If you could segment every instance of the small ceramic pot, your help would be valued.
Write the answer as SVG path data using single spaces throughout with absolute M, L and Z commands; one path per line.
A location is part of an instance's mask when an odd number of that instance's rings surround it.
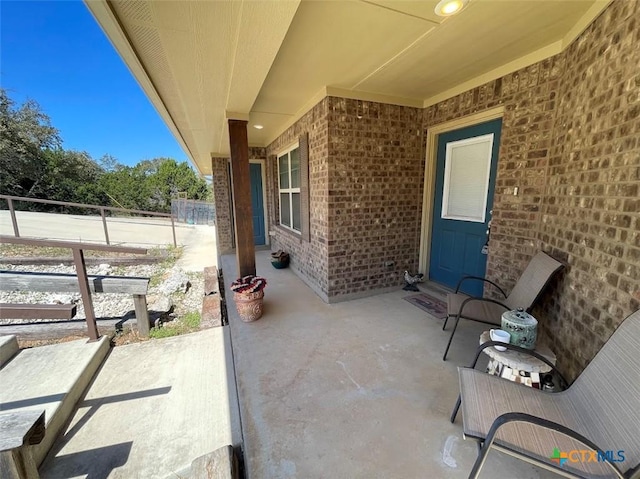
M 281 260 L 273 259 L 271 261 L 272 266 L 277 269 L 280 269 L 287 268 L 289 264 L 289 257 L 287 256 L 285 260 Z
M 501 321 L 501 329 L 511 334 L 510 343 L 524 348 L 534 350 L 537 337 L 537 327 L 538 323 L 536 319 L 520 308 L 513 311 L 508 311 L 502 314 Z

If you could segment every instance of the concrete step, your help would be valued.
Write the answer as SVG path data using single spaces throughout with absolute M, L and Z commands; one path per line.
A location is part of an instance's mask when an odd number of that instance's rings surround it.
M 19 350 L 18 342 L 14 335 L 9 335 L 7 336 L 0 336 L 0 368 L 2 368 L 6 363 L 10 361 Z
M 191 475 L 190 479 L 239 479 L 239 473 L 238 462 L 234 454 L 234 449 L 230 445 L 218 449 L 206 455 L 199 457 L 192 462 L 191 469 Z
M 46 432 L 44 440 L 39 444 L 32 446 L 32 454 L 36 464 L 40 465 L 61 429 L 74 412 L 76 404 L 105 358 L 110 347 L 109 338 L 103 337 L 97 341 L 79 340 L 22 350 L 0 370 L 0 408 L 3 412 L 11 410 L 45 410 Z
M 240 479 L 240 471 L 237 457 L 232 446 L 228 445 L 209 453 L 203 455 L 194 459 L 190 465 L 178 471 L 174 471 L 164 479 L 174 479 L 177 477 L 181 479 Z
M 233 371 L 228 327 L 219 327 L 179 336 L 119 346 L 113 349 L 81 401 L 65 432 L 57 441 L 39 470 L 42 479 L 81 478 L 149 478 L 168 479 L 189 478 L 192 460 L 223 446 L 240 443 L 241 436 Z

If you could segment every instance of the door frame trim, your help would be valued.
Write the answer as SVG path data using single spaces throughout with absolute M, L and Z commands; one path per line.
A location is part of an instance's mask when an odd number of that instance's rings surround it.
M 250 159 L 249 163 L 257 164 L 261 165 L 262 186 L 263 200 L 263 213 L 265 242 L 264 246 L 270 246 L 270 238 L 268 233 L 269 229 L 268 220 L 267 195 L 266 188 L 267 185 L 266 180 L 266 160 L 262 159 Z
M 420 240 L 419 265 L 419 270 L 428 276 L 430 263 L 431 233 L 433 217 L 433 213 L 437 159 L 437 152 L 438 136 L 444 133 L 497 119 L 504 117 L 505 109 L 503 105 L 482 112 L 430 126 L 426 130 L 425 169 L 423 191 L 422 216 Z

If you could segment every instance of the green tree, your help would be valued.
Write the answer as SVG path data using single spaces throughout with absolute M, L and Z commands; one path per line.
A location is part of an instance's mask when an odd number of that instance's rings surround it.
M 30 197 L 42 197 L 44 184 L 47 181 L 45 151 L 60 147 L 61 142 L 58 130 L 52 126 L 49 118 L 35 101 L 28 100 L 18 108 L 9 97 L 5 89 L 0 88 L 0 193 L 5 194 Z
M 97 162 L 98 164 L 104 171 L 108 172 L 117 170 L 122 168 L 125 166 L 118 162 L 116 158 L 109 154 L 104 154 Z
M 152 160 L 141 161 L 137 166 L 146 176 L 147 190 L 150 194 L 150 205 L 154 210 L 167 212 L 171 211 L 171 199 L 177 197 L 178 193 L 186 193 L 187 199 L 206 200 L 210 199 L 210 189 L 204 179 L 198 176 L 186 162 L 179 163 L 170 158 L 157 158 Z
M 103 169 L 92 159 L 88 153 L 58 148 L 54 150 L 45 150 L 44 155 L 46 162 L 45 168 L 47 176 L 47 181 L 43 183 L 41 190 L 44 198 L 54 200 L 80 203 L 97 204 L 104 204 L 107 198 L 100 186 L 99 180 L 104 173 Z M 91 213 L 91 211 L 72 207 L 74 213 Z
M 62 149 L 58 130 L 52 126 L 49 118 L 34 101 L 29 100 L 19 107 L 11 100 L 4 89 L 0 89 L 0 193 L 18 196 L 155 211 L 170 212 L 172 198 L 183 192 L 191 199 L 207 200 L 210 196 L 210 190 L 205 181 L 194 172 L 186 162 L 179 163 L 170 158 L 158 158 L 140 161 L 134 168 L 122 165 L 112 155 L 106 154 L 96 163 L 87 152 Z M 92 214 L 92 210 L 27 203 L 21 207 L 48 211 L 53 210 Z
M 136 167 L 119 166 L 119 168 L 105 173 L 100 177 L 99 186 L 107 198 L 105 205 L 130 209 L 136 209 L 156 211 L 152 206 L 150 200 L 150 192 L 146 183 L 146 175 Z

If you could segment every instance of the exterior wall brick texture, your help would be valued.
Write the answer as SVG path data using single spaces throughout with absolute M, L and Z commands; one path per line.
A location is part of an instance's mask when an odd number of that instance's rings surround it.
M 273 235 L 272 250 L 282 249 L 290 254 L 291 265 L 325 298 L 329 296 L 329 257 L 327 241 L 329 227 L 328 222 L 328 112 L 329 98 L 325 98 L 316 105 L 299 120 L 266 148 L 267 162 L 267 182 L 269 221 Z M 300 136 L 306 132 L 309 136 L 309 152 L 310 242 L 304 241 L 301 236 L 279 225 L 278 169 L 277 155 L 291 145 L 299 141 Z
M 402 274 L 405 269 L 416 271 L 420 236 L 421 192 L 424 170 L 422 150 L 421 109 L 331 97 L 327 97 L 296 123 L 267 148 L 268 163 L 269 217 L 274 233 L 273 249 L 283 249 L 291 254 L 292 265 L 330 301 L 343 297 L 402 284 Z M 298 235 L 278 226 L 277 154 L 295 142 L 304 131 L 309 133 L 309 164 L 311 243 L 304 242 Z
M 329 275 L 329 297 L 335 299 L 344 295 L 351 295 L 401 285 L 403 270 L 416 271 L 419 245 L 424 164 L 421 146 L 422 134 L 419 127 L 422 115 L 421 109 L 356 100 L 330 97 L 329 102 L 329 183 L 328 193 Z
M 215 206 L 216 232 L 217 238 L 217 246 L 219 254 L 227 253 L 233 249 L 233 240 L 231 206 L 231 200 L 229 190 L 230 180 L 228 172 L 228 158 L 212 158 L 213 191 Z
M 542 202 L 542 219 L 538 233 L 541 246 L 568 263 L 568 269 L 541 307 L 542 328 L 555 350 L 560 352 L 560 363 L 572 375 L 579 373 L 598 351 L 622 320 L 640 307 L 640 33 L 640 2 L 615 1 L 563 54 L 565 66 L 562 71 L 555 113 L 553 142 L 550 146 L 546 190 Z

